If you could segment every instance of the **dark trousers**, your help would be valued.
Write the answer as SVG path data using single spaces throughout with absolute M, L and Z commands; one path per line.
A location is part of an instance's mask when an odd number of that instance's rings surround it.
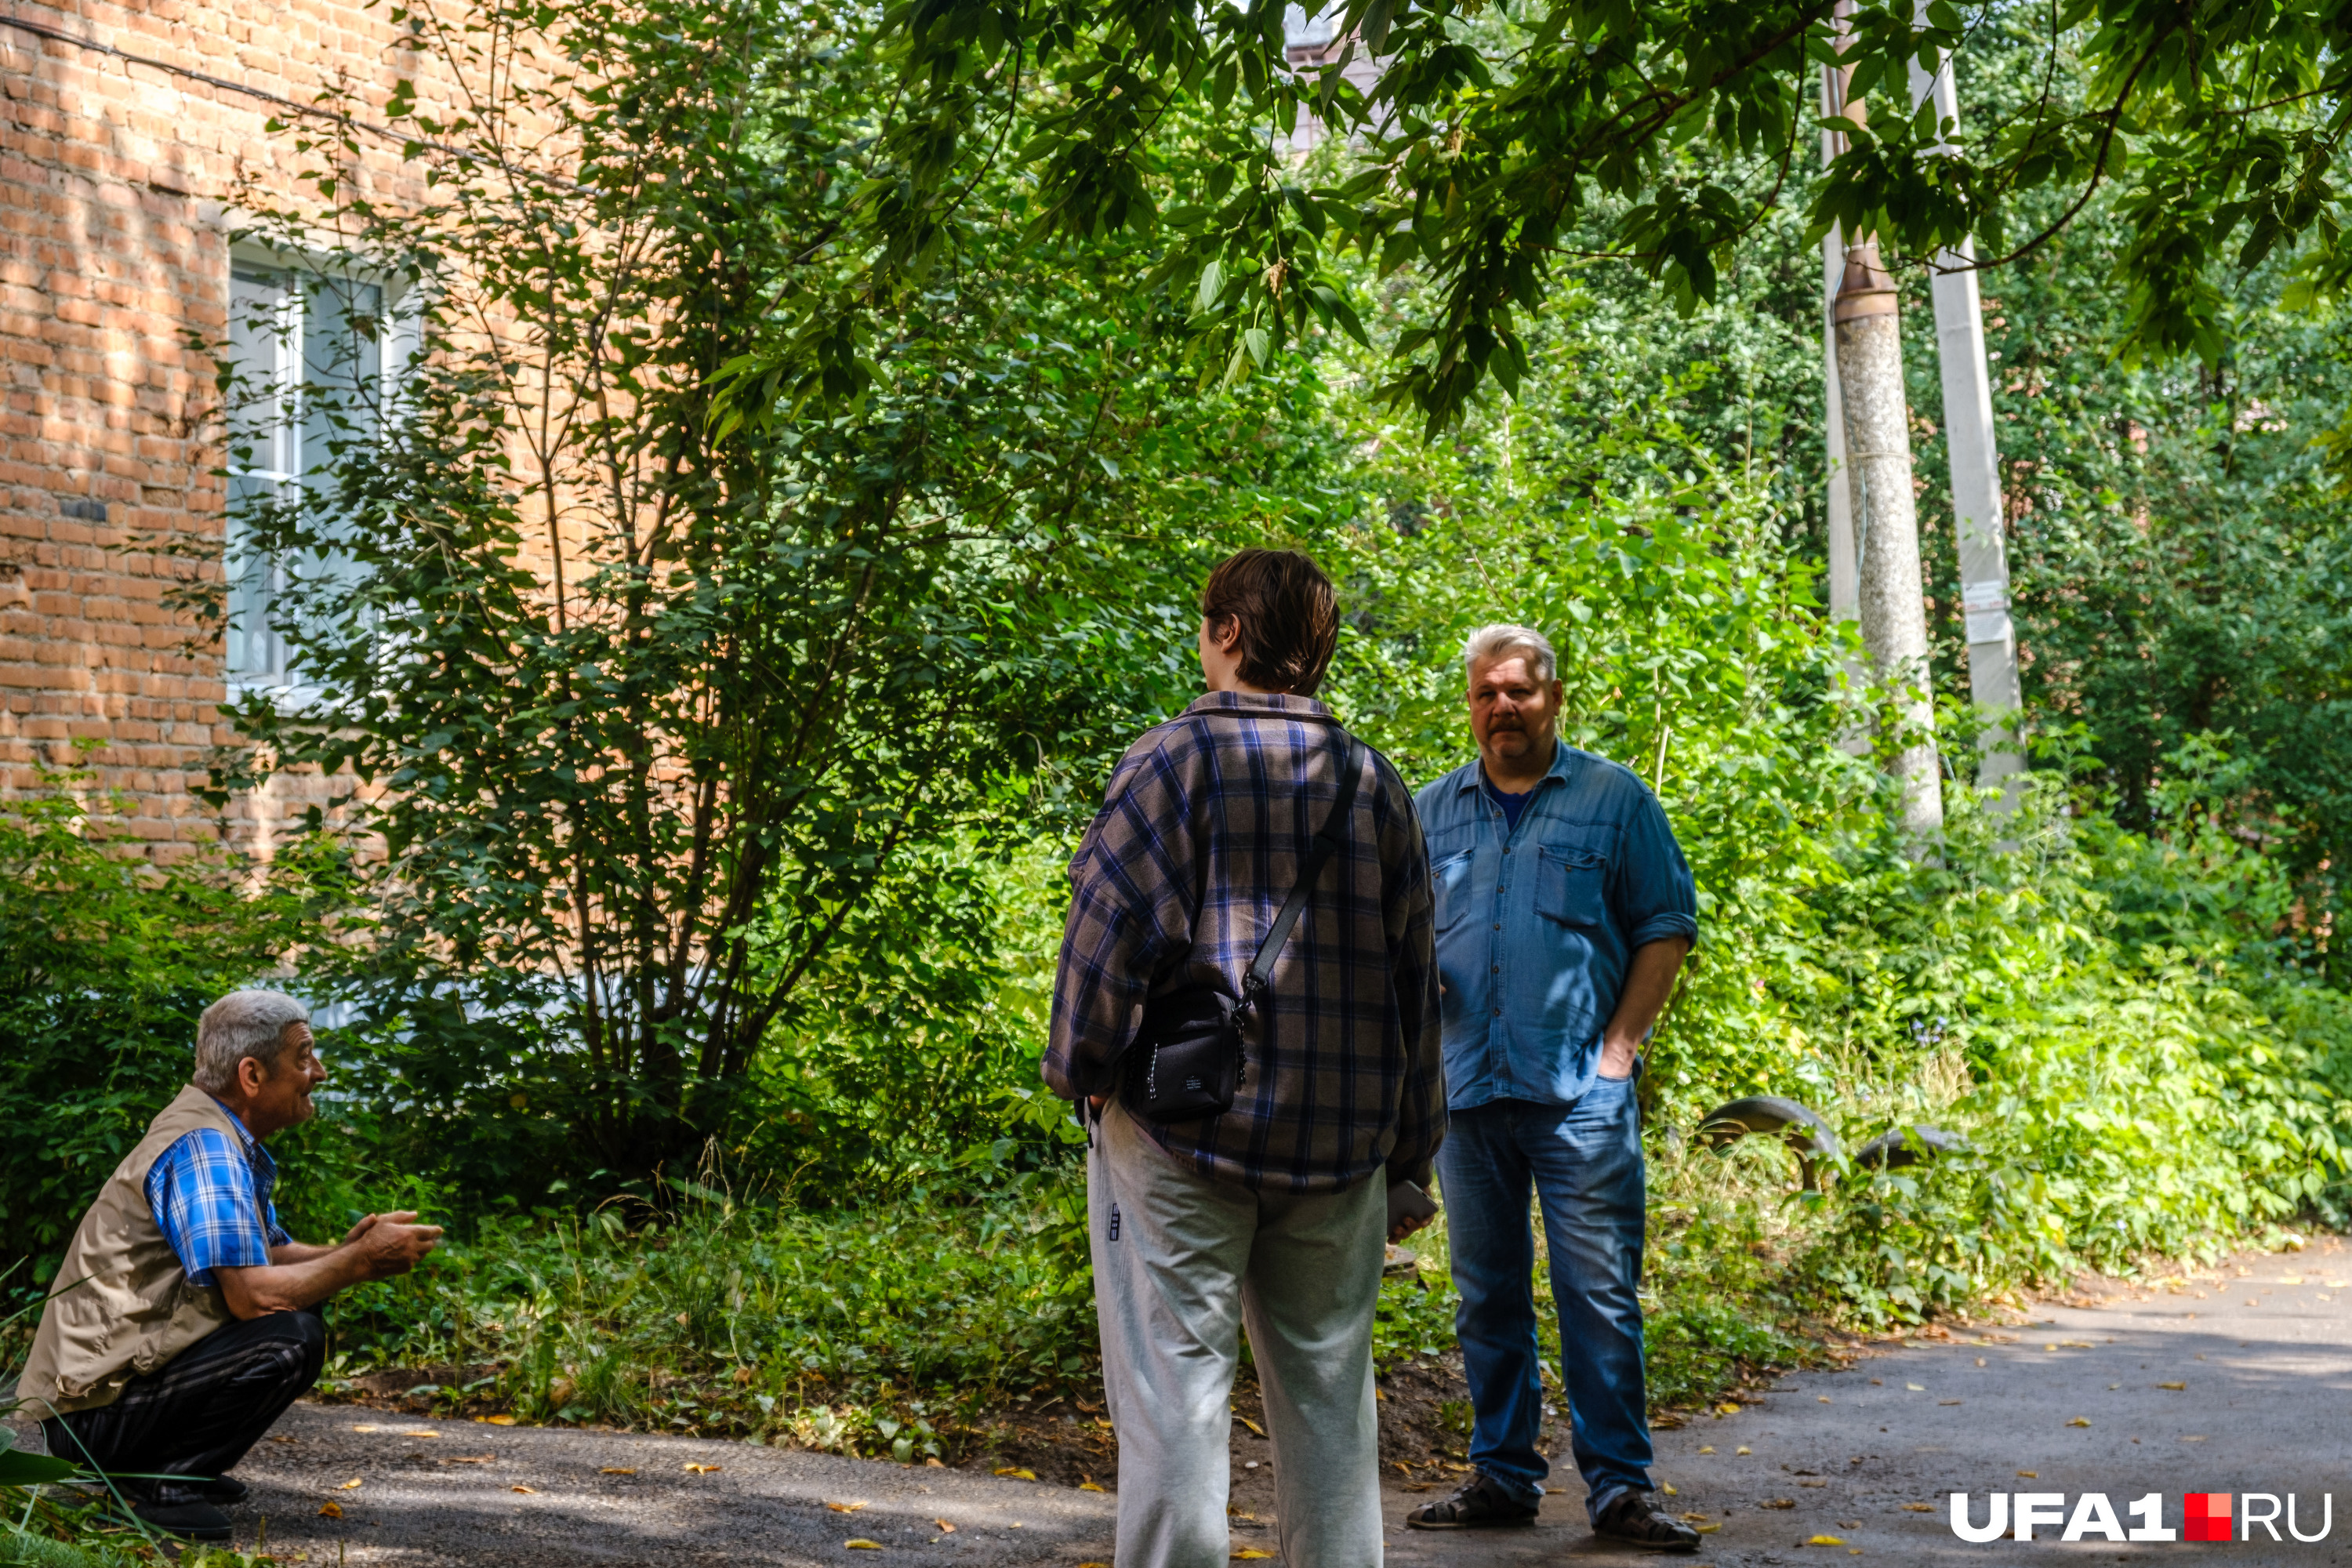
M 215 1479 L 229 1471 L 296 1399 L 317 1381 L 323 1368 L 326 1337 L 322 1318 L 315 1308 L 231 1322 L 205 1337 L 155 1372 L 131 1379 L 115 1403 L 48 1419 L 44 1425 L 50 1453 L 118 1475 L 117 1486 L 129 1499 L 162 1503 L 195 1500 L 202 1491 L 156 1476 Z
M 1436 1163 L 1448 1218 L 1453 1275 L 1460 1298 L 1455 1322 L 1475 1414 L 1469 1458 L 1526 1503 L 1536 1502 L 1549 1465 L 1537 1449 L 1542 1406 L 1532 1273 L 1535 1258 L 1529 1215 L 1530 1187 L 1540 1205 L 1560 1334 L 1574 1456 L 1588 1489 L 1587 1508 L 1595 1520 L 1622 1492 L 1649 1490 L 1653 1455 L 1646 1420 L 1642 1314 L 1638 1297 L 1644 1243 L 1644 1180 L 1633 1079 L 1596 1079 L 1582 1099 L 1568 1108 L 1503 1100 L 1454 1112 Z

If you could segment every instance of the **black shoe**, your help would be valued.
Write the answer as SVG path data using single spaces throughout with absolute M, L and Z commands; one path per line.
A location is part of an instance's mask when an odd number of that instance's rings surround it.
M 1510 1496 L 1498 1482 L 1480 1472 L 1446 1498 L 1414 1509 L 1406 1515 L 1405 1523 L 1410 1528 L 1427 1530 L 1469 1529 L 1533 1524 L 1538 1510 Z
M 138 1502 L 131 1510 L 138 1519 L 160 1533 L 203 1542 L 226 1542 L 232 1537 L 232 1524 L 226 1515 L 210 1502 L 201 1501 L 176 1502 Z
M 1667 1552 L 1696 1552 L 1703 1542 L 1698 1531 L 1658 1509 L 1652 1494 L 1629 1490 L 1619 1494 L 1593 1522 L 1594 1533 L 1601 1538 Z
M 245 1500 L 248 1493 L 247 1485 L 233 1478 L 224 1476 L 216 1478 L 190 1479 L 181 1484 L 194 1492 L 203 1500 L 218 1507 L 233 1506 Z

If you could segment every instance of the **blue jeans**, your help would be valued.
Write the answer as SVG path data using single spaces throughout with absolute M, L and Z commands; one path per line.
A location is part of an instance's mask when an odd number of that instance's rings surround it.
M 1570 1107 L 1503 1100 L 1454 1113 L 1436 1163 L 1449 1226 L 1454 1281 L 1461 1298 L 1455 1322 L 1475 1415 L 1469 1458 L 1479 1469 L 1530 1505 L 1539 1498 L 1549 1464 L 1537 1450 L 1542 1400 L 1533 1285 L 1534 1247 L 1529 1217 L 1530 1184 L 1541 1204 L 1560 1333 L 1575 1458 L 1588 1489 L 1587 1511 L 1595 1519 L 1621 1492 L 1650 1489 L 1642 1320 L 1637 1292 L 1643 1255 L 1645 1192 L 1633 1080 L 1602 1079 Z

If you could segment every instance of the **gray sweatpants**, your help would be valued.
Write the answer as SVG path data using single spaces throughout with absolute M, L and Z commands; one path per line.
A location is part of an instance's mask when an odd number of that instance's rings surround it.
M 1108 1408 L 1118 1443 L 1118 1568 L 1221 1568 L 1228 1561 L 1231 1396 L 1244 1321 L 1265 1399 L 1276 1490 L 1278 1543 L 1286 1568 L 1379 1568 L 1383 1559 L 1370 1340 L 1383 1261 L 1386 1186 L 1377 1174 L 1341 1193 L 1291 1196 L 1208 1180 L 1172 1160 L 1114 1103 L 1104 1110 L 1088 1163 L 1091 1247 Z

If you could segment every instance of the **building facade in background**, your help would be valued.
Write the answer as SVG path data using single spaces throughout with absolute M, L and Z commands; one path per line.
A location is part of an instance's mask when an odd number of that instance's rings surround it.
M 273 567 L 249 561 L 226 588 L 231 621 L 224 637 L 166 602 L 174 583 L 221 580 L 230 489 L 295 483 L 315 442 L 290 389 L 305 376 L 305 359 L 354 309 L 386 315 L 380 281 L 325 290 L 299 286 L 280 258 L 237 242 L 237 193 L 249 183 L 292 196 L 301 155 L 280 124 L 303 122 L 321 92 L 341 84 L 364 116 L 418 67 L 386 10 L 338 0 L 65 0 L 55 5 L 18 0 L 0 25 L 0 794 L 20 796 L 85 753 L 97 788 L 126 798 L 130 830 L 164 858 L 220 837 L 266 852 L 287 816 L 318 796 L 320 781 L 284 780 L 220 813 L 199 799 L 208 754 L 232 741 L 219 707 L 233 689 L 289 685 L 285 650 L 268 626 Z M 356 174 L 380 198 L 414 199 L 419 193 L 392 139 L 363 133 Z M 211 344 L 246 360 L 245 374 L 278 394 L 240 409 L 238 440 L 226 441 Z M 352 373 L 381 374 L 388 351 Z

